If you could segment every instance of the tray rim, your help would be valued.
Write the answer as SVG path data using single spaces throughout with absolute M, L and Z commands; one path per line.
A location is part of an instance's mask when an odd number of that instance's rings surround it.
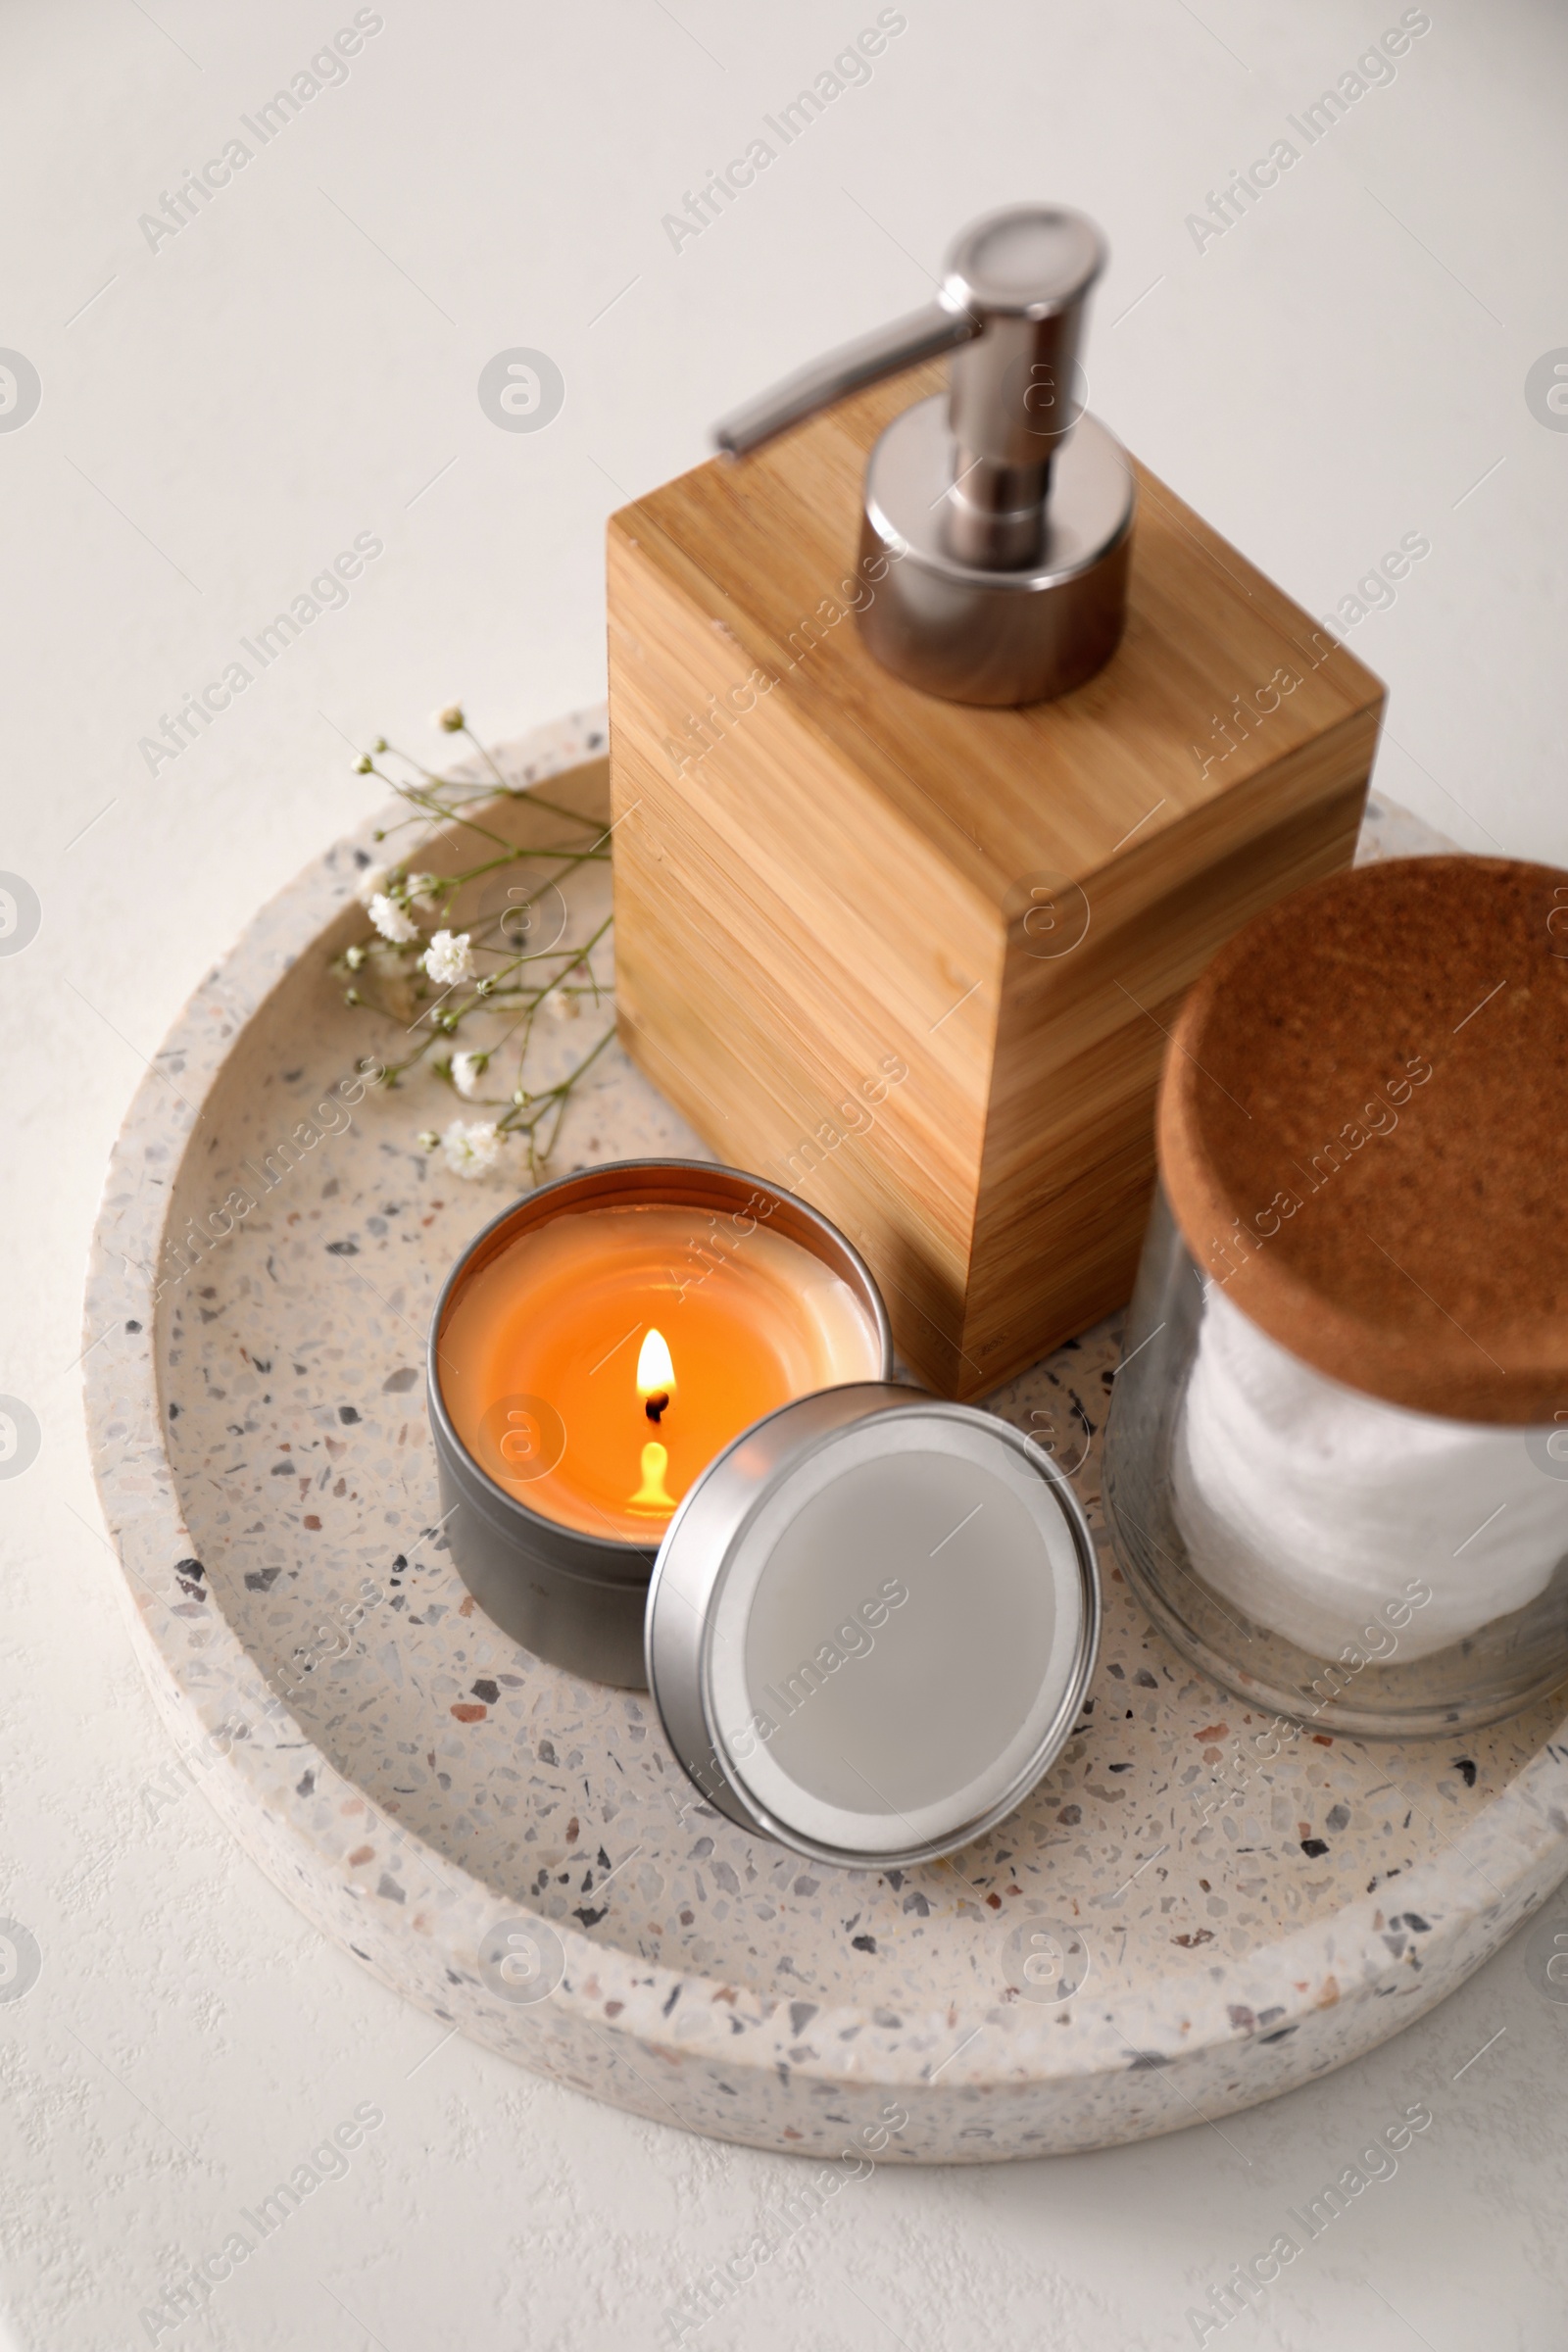
M 1226 1984 L 1187 1974 L 1113 1990 L 1113 2032 L 1091 2061 L 1081 2033 L 1053 2034 L 1055 2010 L 960 1993 L 924 2013 L 905 2008 L 896 2038 L 875 2024 L 872 2003 L 815 2003 L 810 2032 L 823 2054 L 801 2058 L 789 2012 L 807 1993 L 732 1985 L 598 1941 L 565 1923 L 550 1923 L 565 1953 L 565 1977 L 540 2017 L 489 2001 L 477 1974 L 476 1947 L 487 1925 L 527 1911 L 376 1806 L 269 1691 L 257 1661 L 213 1596 L 210 1638 L 199 1659 L 175 1636 L 173 1562 L 194 1552 L 177 1504 L 158 1381 L 156 1267 L 175 1165 L 241 1034 L 351 899 L 359 852 L 371 857 L 383 808 L 318 855 L 268 901 L 191 993 L 134 1092 L 109 1160 L 89 1255 L 84 1330 L 84 1404 L 90 1454 L 139 1658 L 172 1734 L 230 1743 L 205 1772 L 205 1789 L 248 1852 L 317 1923 L 402 1994 L 491 2046 L 653 2119 L 779 2149 L 804 2136 L 738 2116 L 687 2123 L 659 2088 L 579 2079 L 609 2037 L 681 2070 L 698 2061 L 725 2076 L 807 2085 L 835 2094 L 910 2093 L 932 2125 L 992 2090 L 1076 2096 L 1135 2072 L 1171 2081 L 1176 2060 L 1215 2084 L 1210 2105 L 1234 2113 L 1365 2052 L 1452 1991 L 1568 1875 L 1568 1720 L 1459 1836 L 1400 1878 L 1397 1902 L 1441 1921 L 1450 1964 L 1421 1977 L 1386 1947 L 1381 1899 L 1369 1895 L 1257 1948 L 1279 2014 L 1263 2037 L 1237 2022 L 1233 2003 L 1253 1960 L 1231 1963 Z M 379 1954 L 364 1950 L 344 1925 L 376 1899 L 352 1883 L 341 1851 L 276 1811 L 277 1756 L 368 1809 L 354 1837 L 372 1825 L 399 1855 L 409 1921 L 425 1917 L 427 1966 L 393 1965 L 394 1937 Z M 610 734 L 602 704 L 495 748 L 503 766 L 538 782 L 604 758 Z M 963 2161 L 985 2161 L 1155 2134 L 1193 2122 L 1192 2104 L 1079 2139 L 963 2150 Z M 152 1470 L 158 1493 L 128 1505 L 115 1482 L 125 1461 L 127 1406 L 140 1484 Z M 1338 2049 L 1322 2039 L 1331 2010 L 1343 2041 L 1347 2002 L 1362 2003 L 1362 2026 Z M 233 1691 L 255 1702 L 249 1720 L 267 1737 L 232 1732 Z M 954 2161 L 952 2151 L 888 2146 L 887 2160 Z M 172 1155 L 161 1182 L 145 1180 L 150 1139 Z M 1324 1938 L 1334 1945 L 1340 1989 L 1325 1998 Z M 213 1721 L 214 1661 L 220 1662 L 226 1700 Z M 1250 2047 L 1246 2088 L 1227 2080 Z

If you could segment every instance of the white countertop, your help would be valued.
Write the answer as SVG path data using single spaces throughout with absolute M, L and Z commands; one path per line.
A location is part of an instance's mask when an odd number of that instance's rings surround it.
M 657 2346 L 677 2293 L 746 2244 L 801 2168 L 646 2124 L 513 2070 L 403 2006 L 305 1925 L 178 1778 L 129 1649 L 79 1422 L 79 1277 L 111 1137 L 178 1005 L 262 900 L 371 805 L 350 751 L 377 731 L 429 751 L 428 712 L 460 695 L 483 733 L 510 736 L 603 692 L 603 516 L 703 455 L 711 417 L 832 342 L 920 303 L 952 230 L 988 206 L 1038 193 L 1080 203 L 1107 227 L 1114 257 L 1091 322 L 1094 406 L 1148 463 L 1316 614 L 1332 613 L 1406 533 L 1431 542 L 1386 605 L 1341 625 L 1394 693 L 1376 783 L 1470 848 L 1565 860 L 1560 679 L 1568 434 L 1551 428 L 1549 353 L 1568 352 L 1562 21 L 1543 5 L 1430 9 L 1430 27 L 1313 142 L 1292 126 L 1402 12 L 1144 0 L 1071 12 L 913 0 L 873 65 L 787 145 L 765 126 L 879 15 L 809 0 L 766 17 L 713 0 L 593 0 L 572 10 L 383 4 L 345 71 L 262 137 L 246 125 L 357 14 L 283 2 L 237 24 L 194 0 L 64 11 L 19 0 L 0 31 L 10 228 L 0 340 L 37 370 L 38 411 L 0 441 L 7 654 L 2 865 L 37 893 L 42 927 L 0 970 L 8 1055 L 7 1307 L 0 1386 L 38 1417 L 38 1459 L 0 1487 L 6 1634 L 0 1730 L 0 1910 L 37 1939 L 37 1982 L 0 2008 L 7 2155 L 0 2210 L 0 2323 L 27 2352 L 129 2352 L 164 2287 L 364 2103 L 385 2123 L 164 2345 L 261 2352 Z M 1216 2340 L 1188 2315 L 1411 2105 L 1434 2121 L 1291 2265 L 1250 2325 L 1264 2346 L 1561 2352 L 1568 2155 L 1558 2125 L 1568 2023 L 1519 1943 L 1375 2057 L 1267 2108 L 1104 2155 L 957 2172 L 876 2171 L 818 2218 L 696 2340 L 718 2351 L 1042 2342 L 1124 2352 Z M 486 362 L 522 348 L 555 360 L 565 402 L 544 431 L 498 431 L 475 389 Z M 382 551 L 267 669 L 238 651 L 361 534 Z M 238 659 L 253 680 L 176 759 L 147 760 L 140 741 Z M 729 209 L 678 241 L 663 219 L 759 136 L 778 152 Z M 1287 138 L 1298 158 L 1221 236 L 1188 225 L 1230 175 Z M 138 224 L 234 137 L 251 155 L 174 235 Z

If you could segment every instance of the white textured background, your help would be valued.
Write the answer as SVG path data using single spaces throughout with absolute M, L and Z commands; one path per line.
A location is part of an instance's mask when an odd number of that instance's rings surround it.
M 742 2245 L 794 2168 L 628 2120 L 450 2040 L 319 1941 L 233 1848 L 194 1789 L 151 1821 L 144 1788 L 168 1759 L 126 1646 L 79 1425 L 78 1283 L 106 1152 L 127 1099 L 179 1003 L 258 904 L 368 806 L 346 750 L 379 728 L 425 748 L 429 709 L 461 693 L 482 731 L 509 736 L 603 690 L 602 522 L 608 510 L 701 458 L 710 418 L 829 343 L 920 302 L 948 236 L 981 209 L 1030 194 L 1077 201 L 1106 224 L 1114 253 L 1088 353 L 1095 407 L 1141 455 L 1313 612 L 1329 611 L 1404 532 L 1433 550 L 1349 642 L 1394 688 L 1379 783 L 1464 843 L 1564 860 L 1561 695 L 1568 439 L 1527 405 L 1528 370 L 1568 342 L 1564 17 L 1545 3 L 1431 0 L 1431 30 L 1236 227 L 1199 252 L 1184 220 L 1400 17 L 1396 0 L 906 1 L 907 29 L 722 219 L 674 252 L 661 220 L 877 15 L 872 0 L 574 0 L 566 7 L 385 0 L 365 50 L 186 229 L 150 252 L 137 220 L 354 16 L 345 1 L 9 0 L 0 21 L 1 336 L 42 378 L 38 413 L 0 441 L 5 674 L 0 863 L 37 891 L 43 928 L 0 972 L 7 1054 L 2 1388 L 41 1421 L 40 1458 L 0 1490 L 0 1904 L 41 1946 L 38 1982 L 0 2009 L 0 2323 L 27 2352 L 126 2352 L 162 2284 L 366 2099 L 386 2115 L 346 2179 L 324 2186 L 172 2340 L 185 2351 L 582 2352 L 658 2345 L 672 2289 Z M 1520 1946 L 1373 2060 L 1263 2111 L 1125 2151 L 985 2171 L 878 2174 L 840 2198 L 700 2341 L 714 2352 L 1034 2344 L 1131 2352 L 1197 2341 L 1187 2311 L 1407 2104 L 1425 2099 L 1435 2125 L 1292 2269 L 1244 2336 L 1299 2352 L 1562 2352 L 1568 2009 L 1544 2000 Z M 150 777 L 137 741 L 361 531 L 385 555 L 200 741 Z M 497 431 L 475 398 L 484 362 L 516 345 L 553 355 L 567 396 L 546 431 Z

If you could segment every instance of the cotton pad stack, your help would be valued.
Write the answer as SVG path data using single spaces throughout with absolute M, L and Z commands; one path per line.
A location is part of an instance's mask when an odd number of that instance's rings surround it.
M 1322 1376 L 1267 1337 L 1215 1287 L 1208 1295 L 1173 1455 L 1173 1514 L 1193 1558 L 1216 1592 L 1316 1656 L 1336 1660 L 1347 1643 L 1409 1661 L 1438 1651 L 1538 1597 L 1568 1548 L 1568 1484 L 1544 1476 L 1520 1430 L 1457 1423 L 1382 1402 Z M 1411 1610 L 1410 1585 L 1424 1585 L 1432 1596 Z M 1385 1629 L 1374 1644 L 1366 1637 L 1381 1617 Z

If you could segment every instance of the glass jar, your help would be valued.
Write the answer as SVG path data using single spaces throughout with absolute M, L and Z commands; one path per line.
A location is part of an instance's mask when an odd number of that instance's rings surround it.
M 1408 1737 L 1473 1730 L 1530 1704 L 1568 1677 L 1568 1421 L 1529 1429 L 1454 1420 L 1387 1403 L 1324 1376 L 1269 1337 L 1196 1264 L 1159 1188 L 1129 1316 L 1105 1441 L 1104 1504 L 1117 1558 L 1138 1597 L 1173 1643 L 1222 1685 L 1257 1707 L 1338 1734 Z
M 1568 885 L 1556 870 L 1504 859 L 1440 856 L 1366 864 L 1283 899 L 1227 942 L 1185 1000 L 1170 1032 L 1156 1119 L 1160 1187 L 1146 1242 L 1106 1435 L 1104 1501 L 1123 1570 L 1154 1620 L 1185 1653 L 1243 1698 L 1323 1730 L 1390 1737 L 1458 1733 L 1504 1717 L 1568 1681 L 1568 1222 L 1562 1214 L 1563 1120 L 1568 1095 L 1568 958 L 1556 919 Z

